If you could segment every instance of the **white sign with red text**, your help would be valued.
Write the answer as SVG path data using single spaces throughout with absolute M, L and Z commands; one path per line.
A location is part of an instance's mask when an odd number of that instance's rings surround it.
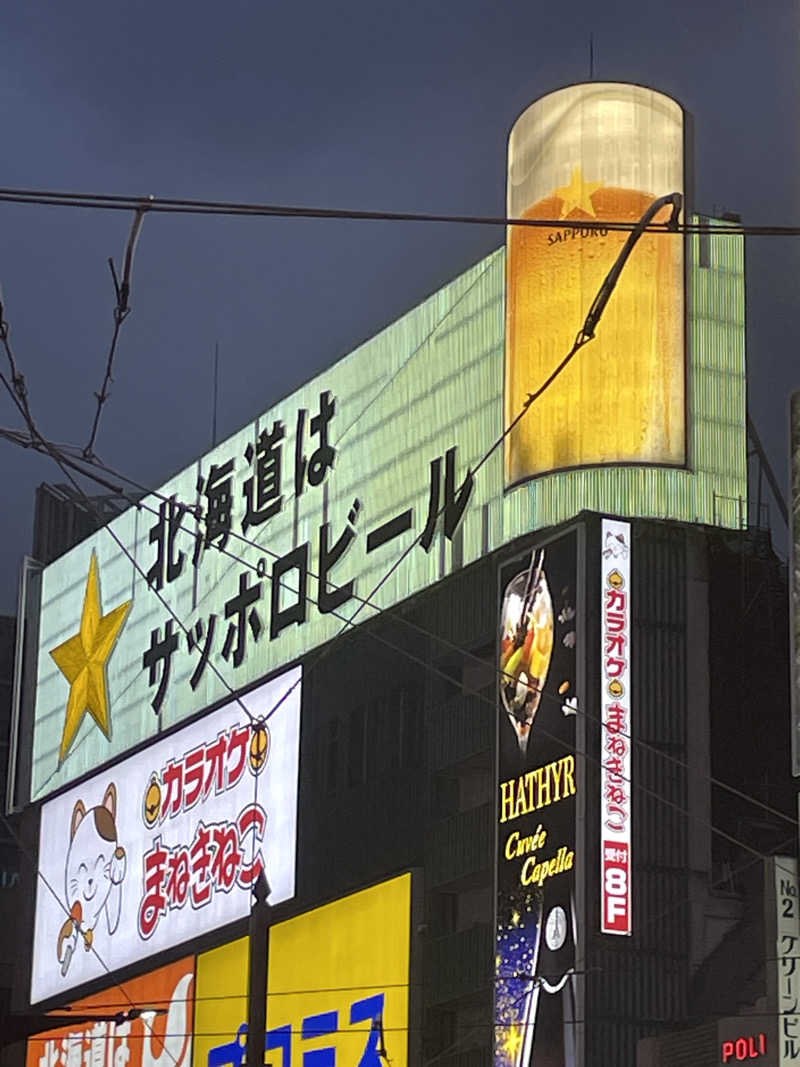
M 603 518 L 601 533 L 601 704 L 602 709 L 600 799 L 601 931 L 609 934 L 628 935 L 632 933 L 631 901 L 631 815 L 632 803 L 631 780 L 631 650 L 630 523 Z
M 253 884 L 263 869 L 269 883 L 271 905 L 291 898 L 295 891 L 295 873 L 301 670 L 298 666 L 45 804 L 42 809 L 31 990 L 32 1004 L 54 996 L 248 915 Z

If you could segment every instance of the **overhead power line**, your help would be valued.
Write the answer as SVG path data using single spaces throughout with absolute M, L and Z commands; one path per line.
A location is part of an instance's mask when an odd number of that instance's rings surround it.
M 603 229 L 625 231 L 636 237 L 645 232 L 700 233 L 728 235 L 739 234 L 774 236 L 800 236 L 800 227 L 743 227 L 735 222 L 722 227 L 699 224 L 677 225 L 677 210 L 668 224 L 651 222 L 656 210 L 649 213 L 649 219 L 636 222 L 598 222 L 594 220 L 539 220 L 476 216 L 459 216 L 390 212 L 345 211 L 304 207 L 200 201 L 95 196 L 87 194 L 35 193 L 23 190 L 0 190 L 0 201 L 91 209 L 131 210 L 135 213 L 122 284 L 115 278 L 117 293 L 115 329 L 103 384 L 97 396 L 98 405 L 89 442 L 83 452 L 84 460 L 91 461 L 102 407 L 107 399 L 116 342 L 120 326 L 129 309 L 127 301 L 133 250 L 144 211 L 179 214 L 247 215 L 269 217 L 434 222 L 502 226 L 520 225 L 547 228 Z M 27 442 L 20 433 L 14 443 L 35 447 L 50 454 L 76 488 L 74 480 L 62 464 L 65 454 L 42 437 L 32 420 L 22 377 L 17 373 L 8 347 L 6 333 L 5 340 L 12 372 L 11 392 L 31 434 Z M 595 313 L 594 321 L 591 311 L 572 351 L 538 392 L 530 395 L 518 419 L 563 368 L 579 347 L 594 336 L 594 328 L 616 279 L 614 278 L 603 301 L 601 292 L 592 307 Z M 759 859 L 765 856 L 708 823 L 711 829 Z M 387 575 L 338 632 L 343 634 L 388 577 Z M 688 811 L 645 788 L 663 804 L 689 815 Z M 472 477 L 486 461 L 486 456 L 467 477 Z M 406 551 L 388 574 L 393 572 L 406 556 Z M 500 446 L 510 426 L 492 449 Z M 58 898 L 49 883 L 46 887 Z
M 646 227 L 648 217 L 646 214 L 639 223 L 636 234 L 632 234 L 621 254 L 621 258 L 609 273 L 593 304 L 568 358 L 572 358 L 578 347 L 594 337 L 594 330 L 615 283 L 619 272 L 618 268 L 629 251 L 633 241 Z M 35 427 L 26 398 L 20 397 L 18 389 L 9 389 L 27 424 L 30 436 L 27 443 L 18 437 L 15 443 L 32 445 L 47 452 L 54 460 L 79 494 L 84 498 L 88 507 L 92 506 L 91 501 L 79 487 L 65 462 L 65 457 L 59 454 L 52 444 L 46 441 Z M 651 790 L 639 782 L 632 782 L 632 787 L 652 796 L 662 804 L 673 809 L 706 825 L 714 832 L 758 858 L 763 860 L 764 854 L 740 841 L 684 808 Z M 357 616 L 366 604 L 362 602 L 333 639 L 322 652 L 321 659 L 337 644 L 336 637 L 343 635 L 354 623 Z M 410 548 L 403 553 L 385 577 L 375 587 L 367 599 L 368 603 L 417 542 L 416 539 Z M 8 349 L 7 331 L 6 329 L 5 343 L 13 378 L 16 384 L 17 375 L 12 353 Z M 119 548 L 135 563 L 126 548 L 114 534 L 110 528 L 106 527 L 117 542 Z M 545 389 L 567 363 L 563 361 L 544 385 Z M 534 399 L 543 390 L 538 390 L 536 394 L 530 395 L 520 416 L 530 407 Z M 600 762 L 585 753 L 581 753 L 589 762 L 596 763 Z M 502 443 L 503 437 L 509 432 L 510 427 L 493 447 L 491 452 Z M 222 682 L 235 698 L 230 686 L 223 677 Z M 276 710 L 277 704 L 264 718 L 268 718 Z M 48 889 L 58 899 L 52 887 L 48 885 Z M 476 470 L 480 469 L 485 460 L 477 465 Z M 468 472 L 467 478 L 472 478 L 474 473 Z M 171 614 L 175 617 L 169 606 L 165 604 Z M 673 220 L 677 214 L 676 209 L 673 213 Z M 245 706 L 244 711 L 249 715 Z
M 377 613 L 372 620 L 380 616 L 435 642 L 477 664 L 485 665 L 485 661 L 478 656 L 444 637 L 414 622 L 405 615 L 390 608 L 385 608 L 354 592 L 353 597 L 362 608 L 370 608 Z M 63 463 L 82 475 L 129 501 L 130 505 L 158 515 L 157 509 L 131 496 L 118 484 L 113 483 L 78 464 L 64 452 L 64 446 L 50 446 L 58 451 Z M 797 826 L 796 819 L 712 775 L 703 774 L 703 780 L 793 826 Z M 371 639 L 415 663 L 427 672 L 445 680 L 451 680 L 447 673 L 372 629 L 363 632 Z M 90 467 L 98 467 L 121 481 L 127 482 L 148 495 L 165 502 L 168 498 L 157 490 L 152 490 L 97 460 L 82 462 Z M 622 733 L 632 744 L 684 769 L 690 770 L 687 762 L 642 739 Z M 279 553 L 233 530 L 230 537 L 242 543 L 244 549 L 249 547 L 278 560 Z M 0 436 L 24 447 L 32 447 L 44 452 L 43 448 L 21 432 L 0 429 Z M 227 548 L 214 547 L 220 554 L 258 574 L 258 566 Z M 477 692 L 476 699 L 494 709 L 496 705 L 493 699 Z M 541 689 L 540 696 L 543 700 L 561 702 L 561 698 Z M 331 615 L 343 622 L 348 622 L 347 617 L 335 610 Z M 179 531 L 194 539 L 194 534 L 180 523 Z M 306 592 L 304 599 L 308 604 L 317 605 L 315 598 Z M 282 586 L 294 595 L 298 594 L 298 590 L 283 582 Z M 177 615 L 173 614 L 178 626 L 185 631 L 185 627 Z M 497 667 L 495 673 L 499 679 L 504 673 Z M 309 576 L 319 578 L 318 574 L 309 569 Z M 585 716 L 585 712 L 578 707 L 576 714 Z M 330 581 L 331 589 L 340 588 Z
M 707 825 L 712 831 L 728 841 L 737 845 L 748 853 L 757 860 L 765 860 L 767 855 L 747 845 L 736 838 L 703 819 L 696 816 L 692 816 L 691 812 L 677 804 L 662 797 L 654 791 L 646 787 L 641 782 L 631 782 L 628 778 L 629 784 L 643 792 L 652 796 L 666 806 L 671 808 L 689 817 L 693 817 L 702 824 Z M 28 860 L 33 863 L 33 859 L 26 847 L 23 844 L 3 814 L 4 813 L 0 813 L 0 818 L 15 839 Z M 66 911 L 66 906 L 60 899 L 52 886 L 43 875 L 38 866 L 34 864 L 37 876 L 43 880 L 47 889 L 61 907 Z M 63 466 L 62 470 L 72 483 L 76 489 L 84 498 L 88 506 L 91 505 L 91 501 L 80 489 L 74 479 Z M 92 946 L 95 954 L 104 969 L 113 982 L 112 972 L 106 963 L 99 954 L 94 946 Z M 139 1010 L 123 987 L 121 983 L 115 982 L 115 988 L 119 988 L 134 1010 Z M 226 1032 L 208 1032 L 202 1035 L 194 1035 L 197 1036 L 227 1036 Z M 590 762 L 599 765 L 599 761 L 585 753 L 581 754 Z M 52 446 L 50 446 L 50 454 L 58 463 L 58 458 L 52 450 Z M 402 1031 L 410 1029 L 406 1027 L 394 1027 L 393 1030 Z M 343 633 L 347 626 L 352 624 L 352 618 L 339 633 Z M 267 717 L 275 711 L 278 705 L 272 708 Z M 545 730 L 540 731 L 548 736 L 552 736 Z M 126 551 L 118 540 L 118 545 L 125 551 Z M 175 1062 L 174 1058 L 170 1053 L 170 1058 Z
M 578 229 L 632 231 L 639 227 L 639 221 L 582 219 L 541 219 L 488 215 L 456 215 L 440 213 L 350 209 L 225 201 L 217 201 L 147 196 L 83 193 L 7 188 L 0 188 L 0 202 L 94 210 L 115 210 L 169 214 L 224 215 L 238 216 L 366 221 L 435 223 L 500 227 L 517 226 L 553 229 Z M 723 219 L 723 226 L 711 222 L 683 223 L 676 227 L 660 222 L 649 222 L 645 232 L 673 232 L 691 234 L 758 236 L 800 236 L 800 226 L 772 225 L 743 225 L 740 221 Z
M 109 386 L 113 380 L 112 373 L 117 344 L 121 328 L 131 309 L 129 304 L 133 260 L 146 208 L 141 206 L 136 209 L 127 245 L 122 267 L 122 278 L 118 278 L 113 259 L 108 259 L 116 293 L 116 304 L 114 312 L 114 329 L 107 359 L 106 368 L 100 391 L 95 394 L 97 404 L 89 440 L 83 451 L 85 458 L 92 458 L 103 406 L 110 397 Z
M 671 207 L 670 217 L 666 224 L 674 232 L 681 206 L 680 194 L 670 194 L 653 202 L 637 223 L 597 293 L 571 350 L 537 390 L 528 396 L 517 416 L 490 448 L 472 471 L 468 472 L 467 479 L 473 478 L 525 414 L 530 406 L 554 381 L 581 347 L 594 337 L 595 331 L 627 259 L 637 240 L 646 230 L 651 220 L 662 208 Z M 0 430 L 0 434 L 26 447 L 33 447 L 50 455 L 56 462 L 77 491 L 83 496 L 88 507 L 94 511 L 93 501 L 80 489 L 67 467 L 95 480 L 111 491 L 127 496 L 122 488 L 79 467 L 75 459 L 100 468 L 126 481 L 131 480 L 112 471 L 94 457 L 88 457 L 86 448 L 81 456 L 76 453 L 73 459 L 68 458 L 63 452 L 59 453 L 50 442 L 46 442 L 35 427 L 27 404 L 22 412 L 30 431 L 30 438 L 24 441 L 24 435 L 11 431 Z M 356 597 L 358 605 L 352 616 L 348 619 L 337 612 L 333 613 L 344 624 L 323 652 L 323 658 L 338 638 L 354 625 L 354 621 L 365 607 L 372 607 L 380 614 L 385 612 L 372 602 L 376 593 L 419 542 L 416 538 L 366 598 Z M 130 236 L 126 257 L 124 278 L 129 279 L 134 245 L 141 222 L 141 215 L 137 214 Z M 715 785 L 750 801 L 795 825 L 794 820 L 763 805 L 723 782 L 715 779 L 710 779 Z M 254 718 L 241 699 L 212 663 L 212 669 L 233 698 L 241 707 L 252 723 Z M 157 590 L 153 590 L 182 632 L 187 633 L 185 624 Z M 135 568 L 142 574 L 141 568 L 110 528 L 109 533 L 123 553 L 128 556 Z M 16 369 L 9 346 L 6 328 L 3 338 L 13 373 L 16 377 Z M 267 548 L 240 536 L 245 544 L 273 555 Z M 251 565 L 231 552 L 225 551 L 226 555 L 247 566 Z M 268 712 L 263 721 L 267 720 L 289 694 L 287 692 L 276 707 Z M 683 762 L 673 757 L 667 757 L 677 764 Z M 391 642 L 378 638 L 381 642 L 392 646 Z M 196 509 L 187 507 L 187 511 L 194 514 Z M 127 299 L 127 284 L 124 290 L 124 299 Z M 469 655 L 464 650 L 458 649 L 463 655 Z M 117 284 L 118 298 L 121 287 Z M 141 507 L 143 503 L 131 501 Z M 547 699 L 551 694 L 543 693 Z M 313 602 L 312 598 L 306 597 L 308 601 Z M 145 487 L 138 487 L 146 491 Z
M 553 382 L 580 347 L 594 337 L 595 329 L 632 248 L 654 214 L 668 203 L 672 205 L 671 226 L 675 226 L 680 205 L 680 197 L 675 193 L 652 204 L 639 221 L 636 232 L 632 233 L 597 293 L 571 351 L 536 392 L 529 396 L 518 415 L 476 466 L 474 472 L 468 472 L 467 479 L 471 479 L 524 415 L 533 402 Z M 381 587 L 418 543 L 417 537 L 373 589 L 366 599 L 358 598 L 358 605 L 351 617 L 343 619 L 343 625 L 322 652 L 320 659 L 324 658 L 337 643 L 337 639 L 353 626 L 358 615 L 373 599 Z M 59 455 L 37 434 L 37 445 L 44 448 L 58 464 L 73 486 L 84 498 L 88 507 L 93 508 L 92 502 L 76 483 L 67 466 L 77 469 L 74 463 Z M 254 718 L 243 702 L 220 672 L 213 671 L 253 723 Z M 691 813 L 637 783 L 631 784 L 656 797 L 663 803 L 691 817 Z M 185 624 L 158 591 L 154 591 L 182 631 L 187 633 Z M 143 574 L 140 567 L 114 532 L 107 526 L 108 531 L 121 551 L 128 557 L 139 572 Z M 709 823 L 710 828 L 733 843 L 748 850 L 753 854 L 758 853 Z M 291 689 L 259 722 L 268 720 L 290 693 Z M 31 439 L 35 434 L 31 428 Z

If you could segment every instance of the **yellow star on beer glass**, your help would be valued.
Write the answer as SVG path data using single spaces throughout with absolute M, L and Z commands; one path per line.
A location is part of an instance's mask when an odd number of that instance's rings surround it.
M 79 632 L 51 651 L 50 655 L 70 685 L 64 726 L 59 752 L 59 766 L 64 762 L 86 712 L 90 714 L 106 737 L 110 741 L 110 717 L 106 671 L 106 666 L 133 602 L 128 601 L 102 616 L 97 556 L 92 552 L 84 599 Z
M 503 1043 L 504 1050 L 508 1053 L 512 1060 L 515 1058 L 523 1042 L 523 1036 L 519 1026 L 512 1024 Z
M 591 195 L 602 187 L 602 183 L 584 181 L 580 166 L 575 166 L 569 185 L 555 190 L 555 195 L 562 200 L 561 218 L 567 218 L 573 210 L 577 209 L 592 217 L 597 216 L 591 201 Z

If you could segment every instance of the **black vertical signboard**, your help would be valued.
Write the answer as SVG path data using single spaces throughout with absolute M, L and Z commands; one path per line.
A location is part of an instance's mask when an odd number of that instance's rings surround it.
M 576 909 L 576 815 L 577 793 L 576 740 L 578 625 L 577 534 L 574 530 L 558 539 L 534 547 L 504 566 L 500 571 L 498 709 L 498 740 L 495 995 L 495 1067 L 576 1067 L 576 944 L 579 930 Z

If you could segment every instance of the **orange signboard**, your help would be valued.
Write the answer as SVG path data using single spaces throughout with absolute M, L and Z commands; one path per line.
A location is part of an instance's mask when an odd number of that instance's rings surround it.
M 73 1013 L 103 1016 L 94 1021 L 75 1023 L 48 1031 L 28 1040 L 26 1067 L 189 1067 L 191 1061 L 194 1008 L 195 960 L 190 957 L 71 1004 Z M 112 1022 L 108 1017 L 127 1011 L 134 1007 L 164 1011 L 154 1017 L 148 1015 L 123 1023 Z

